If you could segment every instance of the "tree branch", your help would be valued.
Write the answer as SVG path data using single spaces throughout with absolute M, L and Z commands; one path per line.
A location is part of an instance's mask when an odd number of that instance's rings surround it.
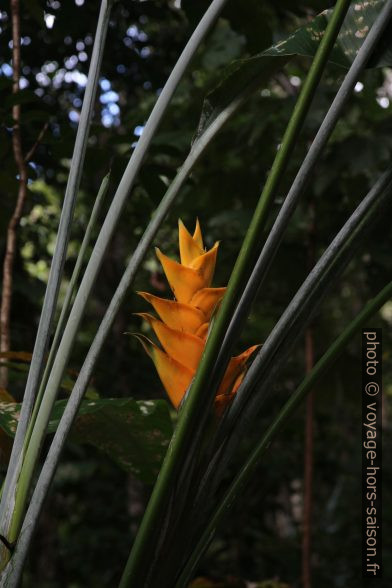
M 26 164 L 31 161 L 32 158 L 37 148 L 42 141 L 45 134 L 48 128 L 49 124 L 47 121 L 42 128 L 35 142 L 32 147 L 29 151 L 24 158 L 24 163 Z
M 7 230 L 6 247 L 3 268 L 3 276 L 0 315 L 0 352 L 6 352 L 10 350 L 10 320 L 13 280 L 13 268 L 16 250 L 16 237 L 17 229 L 22 214 L 27 192 L 27 168 L 23 157 L 20 125 L 21 113 L 20 104 L 15 104 L 12 109 L 12 113 L 14 121 L 12 137 L 12 144 L 15 162 L 18 170 L 19 184 L 16 206 L 10 220 Z M 19 84 L 21 64 L 20 43 L 20 13 L 19 0 L 10 0 L 12 27 L 12 50 L 13 82 L 12 91 L 14 95 L 19 92 Z M 6 388 L 8 384 L 8 367 L 2 366 L 0 372 L 0 381 L 2 386 Z

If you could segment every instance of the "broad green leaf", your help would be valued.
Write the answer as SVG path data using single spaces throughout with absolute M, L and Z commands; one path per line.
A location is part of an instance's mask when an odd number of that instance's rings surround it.
M 150 484 L 154 483 L 172 434 L 173 428 L 167 403 L 163 400 L 139 401 L 128 399 L 111 399 L 87 400 L 83 401 L 71 433 L 70 438 L 73 442 L 92 445 L 114 461 L 125 470 L 130 472 L 145 483 Z M 0 401 L 0 427 L 10 436 L 14 436 L 19 416 L 20 404 L 16 404 Z M 53 433 L 57 427 L 67 400 L 59 400 L 55 405 L 48 428 L 48 433 Z
M 285 39 L 280 41 L 264 51 L 251 57 L 235 61 L 228 65 L 223 71 L 222 78 L 219 84 L 206 98 L 204 102 L 196 140 L 216 116 L 235 98 L 248 87 L 255 83 L 259 86 L 269 80 L 288 61 L 296 55 L 309 56 L 314 56 L 332 13 L 332 8 L 321 13 L 306 25 L 298 29 Z M 353 2 L 348 12 L 330 57 L 330 61 L 345 68 L 349 68 L 377 16 L 384 5 L 386 0 L 366 0 L 359 2 Z M 389 25 L 368 67 L 383 67 L 392 65 L 392 25 Z
M 345 68 L 349 68 L 375 20 L 385 4 L 385 0 L 368 0 L 360 2 L 353 2 L 347 14 L 330 57 L 330 61 Z M 267 56 L 296 55 L 313 56 L 316 52 L 320 40 L 323 35 L 332 14 L 332 8 L 321 13 L 308 24 L 300 28 L 287 38 L 272 46 L 261 54 Z M 391 65 L 392 59 L 391 27 L 388 27 L 368 67 L 382 67 Z
M 93 445 L 112 459 L 121 467 L 146 483 L 154 483 L 167 448 L 172 434 L 172 425 L 167 402 L 163 400 L 137 401 L 130 399 L 102 399 L 95 401 L 83 401 L 73 428 L 71 439 L 78 442 Z M 55 431 L 65 405 L 65 401 L 59 401 L 56 405 L 49 426 L 49 431 Z

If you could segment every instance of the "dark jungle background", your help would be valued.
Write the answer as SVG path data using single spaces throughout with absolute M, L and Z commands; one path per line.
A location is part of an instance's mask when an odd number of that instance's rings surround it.
M 85 85 L 99 5 L 90 1 L 30 0 L 21 3 L 22 67 L 22 141 L 26 151 L 33 145 L 45 122 L 49 126 L 29 165 L 29 190 L 17 236 L 11 323 L 11 350 L 32 352 Z M 240 1 L 231 0 L 180 86 L 144 164 L 102 268 L 72 355 L 70 379 L 75 377 L 125 265 L 151 215 L 188 152 L 206 94 L 216 84 L 226 63 L 262 50 L 334 3 L 320 0 Z M 208 2 L 117 1 L 113 9 L 92 127 L 65 272 L 69 279 L 99 185 L 106 172 L 112 170 L 107 206 L 159 92 Z M 367 70 L 327 148 L 292 223 L 246 327 L 239 349 L 264 340 L 319 255 L 392 157 L 392 70 Z M 69 441 L 31 551 L 25 585 L 29 587 L 60 588 L 111 587 L 118 581 L 150 489 L 95 448 Z M 297 57 L 247 102 L 214 141 L 192 174 L 155 242 L 169 255 L 177 255 L 177 220 L 179 216 L 191 230 L 198 215 L 208 244 L 221 240 L 214 285 L 225 285 L 311 60 Z M 302 587 L 303 495 L 305 405 L 275 441 L 250 484 L 219 532 L 199 568 L 200 586 L 244 586 L 246 581 L 265 587 Z M 359 335 L 314 392 L 314 435 L 311 563 L 314 587 L 357 587 L 361 580 L 361 395 L 361 343 Z M 102 397 L 158 398 L 164 395 L 159 379 L 137 341 L 125 333 L 140 331 L 141 321 L 133 313 L 147 310 L 136 289 L 169 297 L 168 288 L 152 249 L 118 316 L 95 373 L 91 388 Z M 310 338 L 316 360 L 370 297 L 384 285 L 390 272 L 391 239 L 386 237 L 390 219 L 384 220 L 328 295 L 314 321 Z M 6 230 L 17 199 L 17 171 L 11 144 L 11 28 L 7 1 L 0 11 L 1 170 L 0 256 L 4 254 Z M 391 576 L 391 519 L 390 418 L 388 411 L 392 390 L 390 382 L 392 302 L 371 322 L 384 330 L 384 548 L 385 576 Z M 279 194 L 282 199 L 344 75 L 344 70 L 331 64 L 325 73 Z M 305 374 L 305 340 L 291 356 L 260 419 L 260 433 Z M 9 373 L 8 391 L 19 401 L 22 397 L 28 363 L 16 363 Z M 250 440 L 244 439 L 242 451 L 248 451 Z M 2 471 L 7 466 L 3 452 Z

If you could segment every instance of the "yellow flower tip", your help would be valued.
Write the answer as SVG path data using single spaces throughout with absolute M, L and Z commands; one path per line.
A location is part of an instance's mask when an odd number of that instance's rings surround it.
M 195 232 L 194 230 L 193 238 L 202 250 L 204 250 L 201 228 L 200 225 L 198 217 L 196 220 Z
M 157 248 L 156 253 L 159 260 L 162 266 L 167 279 L 177 301 L 184 303 L 189 303 L 189 302 L 196 291 L 208 285 L 207 280 L 209 274 L 204 268 L 197 270 L 183 265 L 173 260 L 165 255 Z M 204 276 L 207 272 L 208 276 Z
M 180 218 L 179 220 L 179 245 L 181 264 L 187 267 L 190 267 L 194 259 L 195 259 L 204 253 L 203 247 L 195 240 L 186 228 Z
M 203 287 L 210 287 L 214 273 L 219 242 L 216 242 L 212 248 L 208 251 L 199 256 L 192 261 L 191 268 L 197 272 L 201 277 L 203 281 Z

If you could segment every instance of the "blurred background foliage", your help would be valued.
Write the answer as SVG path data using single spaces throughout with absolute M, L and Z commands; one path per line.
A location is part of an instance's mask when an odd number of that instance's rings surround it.
M 46 121 L 50 125 L 29 166 L 29 195 L 18 233 L 18 252 L 15 266 L 11 337 L 13 350 L 32 352 L 84 90 L 99 4 L 85 1 L 31 0 L 22 3 L 22 138 L 25 151 L 31 148 Z M 71 368 L 77 372 L 126 263 L 150 217 L 189 150 L 205 96 L 216 84 L 224 66 L 234 59 L 258 53 L 334 2 L 321 1 L 230 1 L 180 87 L 148 155 L 107 254 L 73 352 Z M 119 0 L 115 3 L 109 29 L 93 123 L 65 270 L 69 279 L 99 185 L 107 170 L 112 169 L 110 198 L 158 94 L 195 25 L 209 2 L 156 0 L 140 2 Z M 368 70 L 357 84 L 355 93 L 327 148 L 293 221 L 247 324 L 239 348 L 263 341 L 308 272 L 310 212 L 315 210 L 315 241 L 317 258 L 392 157 L 392 70 Z M 116 585 L 150 489 L 93 449 L 69 442 L 32 549 L 25 586 L 78 588 Z M 215 280 L 217 286 L 225 285 L 311 60 L 298 57 L 249 99 L 214 141 L 191 175 L 155 243 L 166 253 L 177 255 L 177 220 L 180 216 L 191 230 L 198 215 L 209 247 L 218 238 L 221 242 Z M 259 586 L 301 586 L 302 488 L 304 452 L 304 412 L 302 408 L 271 447 L 252 482 L 212 544 L 200 568 L 200 575 L 221 581 L 197 586 L 242 586 L 244 581 L 272 581 Z M 360 530 L 361 462 L 360 339 L 359 335 L 316 391 L 314 423 L 315 429 L 313 563 L 314 587 L 355 587 L 360 576 L 361 558 Z M 140 319 L 131 313 L 147 310 L 135 290 L 147 290 L 163 296 L 171 295 L 152 250 L 117 318 L 91 383 L 101 397 L 161 398 L 163 394 L 158 377 L 136 341 L 124 333 L 140 331 Z M 390 219 L 383 219 L 328 297 L 314 321 L 314 340 L 316 359 L 340 332 L 344 324 L 384 285 L 390 272 Z M 11 30 L 7 6 L 0 11 L 1 167 L 0 253 L 4 251 L 6 227 L 15 204 L 17 191 L 16 168 L 11 147 Z M 324 75 L 273 211 L 273 218 L 340 83 L 345 71 L 331 64 Z M 260 420 L 260 433 L 304 375 L 304 344 L 294 351 Z M 370 325 L 384 327 L 385 419 L 385 456 L 391 446 L 388 406 L 392 393 L 387 377 L 391 370 L 392 303 Z M 391 549 L 391 469 L 384 466 L 384 548 Z M 20 401 L 26 372 L 11 370 L 9 391 Z M 244 439 L 237 460 L 248 451 L 253 439 Z M 392 561 L 384 558 L 386 576 L 392 575 Z

